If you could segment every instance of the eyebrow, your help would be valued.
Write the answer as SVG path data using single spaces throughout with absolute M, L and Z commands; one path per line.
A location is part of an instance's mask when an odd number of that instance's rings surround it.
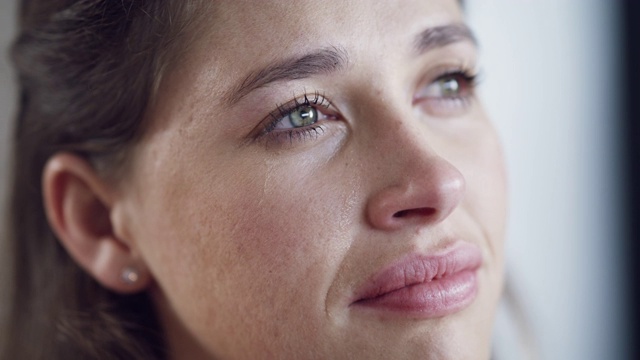
M 324 74 L 335 72 L 343 68 L 348 62 L 348 56 L 345 49 L 333 46 L 333 47 L 320 49 L 306 54 L 299 57 L 292 57 L 269 65 L 257 71 L 250 73 L 239 86 L 236 87 L 227 97 L 228 103 L 232 105 L 237 102 L 253 90 L 263 87 L 271 83 L 284 80 L 293 80 L 307 78 L 315 75 Z
M 466 41 L 471 43 L 475 46 L 477 46 L 477 40 L 470 28 L 464 24 L 451 24 L 447 25 L 428 28 L 416 36 L 414 46 L 419 55 L 435 48 L 444 47 L 453 43 Z
M 241 83 L 228 92 L 224 97 L 228 105 L 233 105 L 239 101 L 245 96 L 256 89 L 261 88 L 278 81 L 304 79 L 315 75 L 332 73 L 341 70 L 349 63 L 348 52 L 343 48 L 334 46 L 316 50 L 300 56 L 287 58 L 270 64 L 260 69 L 249 73 Z M 428 28 L 417 35 L 414 42 L 414 48 L 417 54 L 422 54 L 431 50 L 449 45 L 458 42 L 467 41 L 477 45 L 477 41 L 471 30 L 464 24 L 450 24 Z

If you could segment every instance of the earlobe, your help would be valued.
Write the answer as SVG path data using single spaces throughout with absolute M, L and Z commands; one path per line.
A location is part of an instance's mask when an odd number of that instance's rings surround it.
M 59 153 L 50 158 L 44 169 L 42 182 L 45 210 L 50 224 L 64 248 L 75 261 L 96 280 L 108 289 L 121 293 L 134 293 L 146 289 L 151 282 L 151 278 L 143 261 L 131 251 L 130 243 L 132 239 L 122 239 L 115 230 L 112 213 L 118 209 L 119 201 L 112 187 L 101 178 L 87 161 L 78 156 L 67 153 Z

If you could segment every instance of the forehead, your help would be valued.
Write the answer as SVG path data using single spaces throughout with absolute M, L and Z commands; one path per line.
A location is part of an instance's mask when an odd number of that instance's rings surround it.
M 460 12 L 457 0 L 405 0 L 401 1 L 339 0 L 310 1 L 306 0 L 286 1 L 269 1 L 242 0 L 221 2 L 215 6 L 209 23 L 204 27 L 208 29 L 206 37 L 223 47 L 232 46 L 236 49 L 253 54 L 262 54 L 288 50 L 325 42 L 361 42 L 380 37 L 385 34 L 395 35 L 399 32 L 415 32 L 417 27 L 433 26 L 444 22 L 460 20 Z M 273 44 L 279 45 L 275 50 Z
M 194 33 L 189 45 L 181 57 L 178 66 L 174 67 L 162 77 L 157 104 L 177 103 L 180 111 L 187 110 L 195 118 L 209 118 L 215 113 L 230 89 L 236 87 L 248 74 L 269 64 L 324 48 L 337 48 L 346 50 L 350 64 L 360 68 L 366 63 L 397 57 L 408 56 L 415 44 L 416 35 L 429 28 L 463 21 L 458 0 L 413 0 L 391 1 L 350 0 L 320 1 L 315 0 L 267 1 L 250 0 L 218 1 L 202 0 L 210 6 L 204 6 L 197 22 L 190 30 Z M 171 118 L 165 111 L 153 108 L 151 118 Z M 154 121 L 158 125 L 165 123 Z
M 350 59 L 357 60 L 358 56 L 389 56 L 394 53 L 409 51 L 415 36 L 426 28 L 452 23 L 463 22 L 458 0 L 404 0 L 400 1 L 340 0 L 318 0 L 274 1 L 237 0 L 216 2 L 209 6 L 198 27 L 194 42 L 182 60 L 182 72 L 197 68 L 207 73 L 200 73 L 199 77 L 215 77 L 215 84 L 222 85 L 244 75 L 249 70 L 283 58 L 303 54 L 318 48 L 338 47 L 349 51 Z M 178 75 L 184 78 L 185 73 Z

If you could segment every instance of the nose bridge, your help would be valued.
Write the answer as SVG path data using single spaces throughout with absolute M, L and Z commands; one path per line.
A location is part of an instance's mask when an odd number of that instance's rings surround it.
M 410 170 L 420 171 L 419 166 L 431 166 L 432 162 L 438 160 L 439 155 L 434 145 L 433 137 L 426 125 L 414 116 L 409 110 L 405 110 L 400 107 L 388 103 L 383 107 L 378 107 L 376 113 L 369 116 L 369 134 L 367 142 L 375 144 L 375 156 L 378 166 L 383 166 L 389 171 L 406 174 Z
M 374 166 L 374 190 L 371 194 L 367 206 L 367 218 L 372 226 L 380 229 L 393 230 L 408 225 L 421 225 L 438 223 L 446 218 L 459 204 L 464 193 L 465 185 L 464 178 L 458 169 L 451 163 L 434 146 L 437 134 L 431 134 L 426 124 L 417 119 L 408 111 L 388 107 L 378 111 L 374 118 L 370 118 L 371 122 L 370 140 L 375 144 L 371 162 Z

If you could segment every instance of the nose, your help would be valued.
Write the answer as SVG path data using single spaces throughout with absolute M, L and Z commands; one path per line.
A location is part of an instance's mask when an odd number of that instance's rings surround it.
M 384 185 L 370 196 L 366 206 L 367 219 L 371 226 L 378 229 L 388 231 L 396 230 L 408 226 L 425 226 L 439 223 L 449 216 L 462 200 L 465 189 L 465 180 L 461 172 L 449 162 L 439 155 L 423 141 L 407 146 L 399 146 L 392 157 L 388 157 L 389 164 L 387 173 L 378 178 L 383 179 Z

